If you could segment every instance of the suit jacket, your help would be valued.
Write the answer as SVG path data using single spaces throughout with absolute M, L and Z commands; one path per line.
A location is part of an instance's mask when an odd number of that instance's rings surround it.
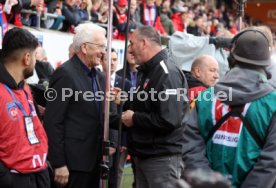
M 49 81 L 54 71 L 54 69 L 49 62 L 43 62 L 36 60 L 35 70 L 36 70 L 39 80 L 39 84 L 42 84 L 44 80 L 45 81 Z
M 48 135 L 49 143 L 49 160 L 55 168 L 67 165 L 70 170 L 81 171 L 88 172 L 99 166 L 97 164 L 100 162 L 101 156 L 103 132 L 103 100 L 99 102 L 99 109 L 97 106 L 95 100 L 87 101 L 85 99 L 84 92 L 92 92 L 92 86 L 91 81 L 81 66 L 81 60 L 75 55 L 56 70 L 51 79 L 49 87 L 55 89 L 57 93 L 56 100 L 47 102 L 44 122 L 45 120 L 45 129 Z M 102 88 L 105 84 L 104 76 L 97 69 L 97 83 L 99 90 L 103 91 Z M 76 91 L 80 93 L 75 98 Z M 71 91 L 73 95 L 69 97 Z M 64 96 L 62 97 L 62 91 Z
M 118 129 L 117 131 L 118 124 L 115 129 L 110 129 L 110 133 L 109 134 L 110 138 L 110 142 L 113 147 L 117 147 L 118 145 Z M 123 81 L 122 77 L 117 74 L 116 73 L 115 78 L 114 87 L 117 87 L 122 89 L 122 85 Z M 126 131 L 124 131 L 123 130 L 121 139 L 122 137 L 121 145 L 126 147 L 127 145 L 127 138 Z M 127 92 L 130 91 L 131 87 L 131 83 L 130 81 L 126 79 L 125 82 L 125 90 L 123 91 Z M 128 108 L 124 106 L 124 110 L 128 109 Z
M 129 80 L 130 82 L 131 80 L 130 69 L 128 63 L 126 66 L 126 73 L 125 78 Z M 123 73 L 124 69 L 123 68 L 121 69 L 116 72 L 116 77 L 117 75 L 120 76 L 122 78 L 123 77 Z
M 130 81 L 131 84 L 131 78 L 129 65 L 127 63 L 126 68 L 126 73 L 125 78 L 129 81 Z M 137 73 L 136 84 L 139 83 L 140 78 L 141 80 L 142 74 L 142 73 L 138 71 Z M 121 77 L 123 77 L 123 71 L 125 70 L 121 69 L 117 71 L 116 74 Z
M 122 89 L 123 78 L 119 75 L 117 73 L 115 76 L 115 80 L 114 87 L 118 87 Z M 126 79 L 125 82 L 125 87 L 124 91 L 128 92 L 129 90 L 130 92 L 131 86 L 131 82 L 130 81 Z

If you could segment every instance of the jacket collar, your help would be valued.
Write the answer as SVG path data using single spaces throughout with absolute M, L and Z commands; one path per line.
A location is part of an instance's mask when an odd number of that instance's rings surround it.
M 142 73 L 147 73 L 151 71 L 153 68 L 154 67 L 158 64 L 159 64 L 161 60 L 166 59 L 167 59 L 168 56 L 167 49 L 163 49 L 150 59 L 150 60 L 138 67 L 137 68 L 138 70 L 144 72 Z
M 14 79 L 9 73 L 2 63 L 1 61 L 0 63 L 0 82 L 7 85 L 9 88 L 14 89 L 23 89 L 24 85 L 24 80 L 23 80 L 18 84 L 17 85 Z

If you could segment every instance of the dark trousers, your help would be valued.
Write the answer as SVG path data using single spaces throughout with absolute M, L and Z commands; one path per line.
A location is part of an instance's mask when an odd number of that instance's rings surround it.
M 44 170 L 39 172 L 27 174 L 11 173 L 12 185 L 14 185 L 10 188 L 50 188 L 50 181 L 49 174 L 48 170 Z M 0 186 L 1 188 L 1 184 Z
M 170 156 L 164 156 L 145 159 L 140 159 L 134 156 L 134 160 L 136 169 L 136 188 L 167 188 L 176 183 L 179 178 L 180 180 L 181 174 L 181 173 L 184 167 L 181 155 L 174 155 Z
M 100 178 L 100 168 L 98 167 L 96 168 L 94 168 L 94 170 L 90 172 L 89 172 L 69 171 L 69 181 L 66 187 L 67 188 L 99 188 Z

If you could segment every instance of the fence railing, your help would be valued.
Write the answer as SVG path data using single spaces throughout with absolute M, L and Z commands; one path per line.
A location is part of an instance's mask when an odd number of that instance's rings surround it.
M 37 22 L 36 28 L 39 29 L 40 29 L 40 21 L 43 20 L 47 20 L 47 18 L 54 18 L 54 19 L 59 17 L 63 19 L 64 21 L 65 17 L 63 16 L 62 16 L 50 13 L 40 13 L 36 11 L 27 9 L 23 9 L 22 8 L 21 13 L 33 14 L 37 16 L 37 20 L 36 24 Z

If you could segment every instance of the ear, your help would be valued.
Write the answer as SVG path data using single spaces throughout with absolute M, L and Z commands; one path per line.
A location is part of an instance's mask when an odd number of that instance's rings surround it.
M 144 50 L 144 47 L 148 45 L 149 41 L 144 38 L 142 38 L 141 40 L 142 42 L 143 48 Z
M 199 67 L 196 67 L 194 70 L 194 74 L 196 78 L 200 78 L 201 72 Z
M 31 56 L 30 52 L 26 52 L 23 54 L 23 58 L 22 61 L 23 59 L 23 63 L 25 66 L 29 66 L 31 62 Z
M 80 51 L 84 54 L 86 55 L 87 53 L 87 46 L 84 42 L 80 47 Z

